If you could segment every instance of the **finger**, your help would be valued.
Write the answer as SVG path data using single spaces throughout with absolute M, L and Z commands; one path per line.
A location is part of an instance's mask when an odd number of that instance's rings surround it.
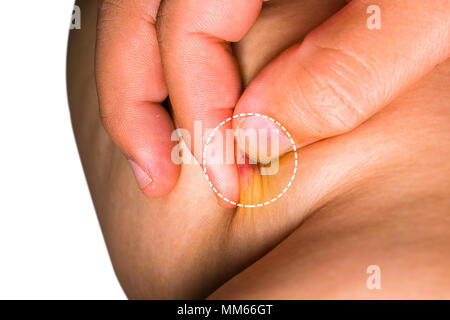
M 128 158 L 139 185 L 145 194 L 151 197 L 159 197 L 168 193 L 176 183 L 180 168 L 171 160 L 170 154 L 175 142 L 171 141 L 170 137 L 174 127 L 167 112 L 160 104 L 167 96 L 167 89 L 164 82 L 154 23 L 160 0 L 105 0 L 100 6 L 98 16 L 98 26 L 96 56 L 96 77 L 101 115 L 106 130 Z
M 450 50 L 450 2 L 437 0 L 425 1 L 416 0 L 406 1 L 393 1 L 389 0 L 377 1 L 380 15 L 376 16 L 377 8 L 369 8 L 368 1 L 356 0 L 349 4 L 323 24 L 309 34 L 302 43 L 294 45 L 269 64 L 249 85 L 236 106 L 235 113 L 254 112 L 264 114 L 278 120 L 292 135 L 298 146 L 303 146 L 324 138 L 344 133 L 356 127 L 386 105 L 404 89 L 428 72 L 436 65 L 448 58 Z M 248 128 L 272 130 L 273 123 L 261 117 L 254 117 L 234 124 L 245 132 Z M 291 140 L 280 132 L 280 153 L 291 149 Z M 369 28 L 369 24 L 380 17 L 380 29 Z M 256 150 L 247 150 L 252 156 L 256 156 Z
M 158 32 L 165 75 L 177 124 L 190 132 L 193 139 L 200 139 L 200 144 L 190 140 L 191 150 L 201 164 L 203 159 L 202 155 L 207 136 L 207 129 L 213 129 L 232 115 L 234 107 L 241 92 L 241 82 L 238 68 L 230 48 L 230 42 L 240 40 L 250 28 L 256 19 L 262 6 L 262 0 L 167 0 L 162 5 L 158 22 Z M 236 164 L 213 163 L 207 155 L 205 162 L 209 178 L 218 192 L 231 201 L 220 202 L 221 204 L 234 206 L 239 198 L 239 178 Z M 226 137 L 226 130 L 232 130 L 230 120 L 218 128 L 216 136 Z M 202 136 L 197 138 L 194 131 L 195 121 L 201 121 Z M 224 153 L 235 152 L 232 144 L 230 148 L 224 148 Z

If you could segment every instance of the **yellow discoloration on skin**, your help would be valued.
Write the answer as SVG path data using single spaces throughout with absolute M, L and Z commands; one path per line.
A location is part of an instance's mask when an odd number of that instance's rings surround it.
M 273 193 L 272 190 L 271 176 L 261 175 L 260 169 L 260 165 L 254 165 L 251 164 L 247 165 L 239 165 L 240 179 L 241 184 L 240 199 L 241 203 L 250 205 L 255 204 L 259 204 L 269 200 L 268 196 Z
M 248 163 L 248 158 L 246 158 L 246 164 L 238 164 L 240 179 L 240 203 L 246 205 L 253 205 L 262 204 L 273 199 L 275 197 L 280 194 L 287 185 L 292 174 L 294 166 L 294 158 L 292 153 L 289 153 L 281 158 L 276 170 L 271 174 L 267 174 L 274 166 L 273 163 L 263 164 L 262 163 L 252 164 Z M 250 210 L 254 209 L 258 210 L 262 208 L 243 208 L 246 210 Z M 266 175 L 262 172 L 265 171 Z

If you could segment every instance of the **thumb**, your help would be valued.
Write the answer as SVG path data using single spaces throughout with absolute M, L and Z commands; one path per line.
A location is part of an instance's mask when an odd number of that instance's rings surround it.
M 450 49 L 450 19 L 450 3 L 438 0 L 426 1 L 415 0 L 402 2 L 388 0 L 377 1 L 381 22 L 381 29 L 372 29 L 368 27 L 369 11 L 367 2 L 355 0 L 309 34 L 301 44 L 297 44 L 288 49 L 263 69 L 259 75 L 252 81 L 239 100 L 234 112 L 236 114 L 259 113 L 278 120 L 290 132 L 298 147 L 329 137 L 348 132 L 366 120 L 388 103 L 405 88 L 433 69 L 434 66 L 448 58 Z M 234 125 L 238 135 L 248 129 L 278 130 L 278 126 L 265 117 L 256 116 L 245 118 Z M 279 151 L 282 155 L 292 148 L 291 139 L 280 132 Z M 249 156 L 257 157 L 257 150 L 246 150 Z

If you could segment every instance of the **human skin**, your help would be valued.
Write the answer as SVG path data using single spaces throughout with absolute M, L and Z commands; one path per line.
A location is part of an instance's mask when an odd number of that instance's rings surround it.
M 111 259 L 120 283 L 130 298 L 333 298 L 450 298 L 449 266 L 450 228 L 450 151 L 450 63 L 446 61 L 412 86 L 380 113 L 349 133 L 314 143 L 299 150 L 300 166 L 295 182 L 284 197 L 267 207 L 251 209 L 228 209 L 220 208 L 198 165 L 182 165 L 179 181 L 171 193 L 161 199 L 149 199 L 140 192 L 125 158 L 103 129 L 99 116 L 94 77 L 94 58 L 96 1 L 78 1 L 83 13 L 83 29 L 71 32 L 68 55 L 68 77 L 69 99 L 75 135 L 89 186 Z M 259 70 L 285 48 L 296 41 L 338 9 L 343 4 L 338 1 L 304 1 L 294 2 L 280 1 L 279 5 L 267 6 L 250 33 L 233 48 L 239 62 L 244 83 L 249 82 Z M 260 199 L 264 193 L 280 190 L 292 168 L 292 154 L 288 154 L 280 163 L 280 172 L 267 183 L 261 183 L 255 168 L 247 169 L 249 179 L 241 179 L 241 199 Z M 367 290 L 366 285 L 368 265 L 380 265 L 382 278 L 382 290 Z

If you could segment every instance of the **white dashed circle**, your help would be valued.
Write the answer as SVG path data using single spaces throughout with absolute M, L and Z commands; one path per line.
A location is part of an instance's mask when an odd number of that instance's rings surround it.
M 295 142 L 290 134 L 282 124 L 276 120 L 268 116 L 257 113 L 242 113 L 228 118 L 220 123 L 211 133 L 208 137 L 205 146 L 203 150 L 202 159 L 202 164 L 205 175 L 208 183 L 216 194 L 225 201 L 233 205 L 240 207 L 247 208 L 251 208 L 262 207 L 270 204 L 276 201 L 284 195 L 291 186 L 296 176 L 297 169 L 298 165 L 298 161 L 297 148 Z M 270 200 L 263 203 L 253 204 L 249 204 L 237 203 L 227 198 L 216 189 L 210 180 L 207 172 L 206 163 L 206 152 L 209 144 L 212 138 L 219 128 L 228 122 L 234 119 L 241 117 L 246 117 L 248 116 L 257 116 L 262 117 L 271 121 L 277 125 L 286 135 L 289 139 L 292 146 L 292 151 L 294 152 L 295 162 L 293 172 L 286 187 L 276 196 Z

